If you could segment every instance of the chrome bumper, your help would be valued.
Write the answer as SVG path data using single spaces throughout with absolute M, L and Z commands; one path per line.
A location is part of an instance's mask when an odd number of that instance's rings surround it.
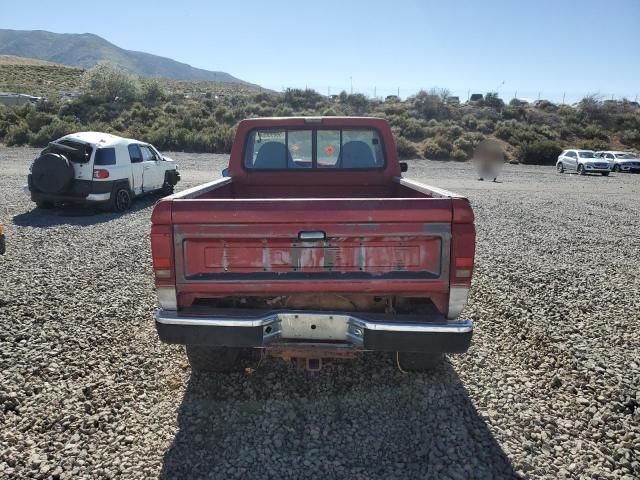
M 293 342 L 318 342 L 347 343 L 364 350 L 460 352 L 468 349 L 474 325 L 470 320 L 446 320 L 443 315 L 420 317 L 413 315 L 366 314 L 359 312 L 274 311 L 262 312 L 230 309 L 222 312 L 210 311 L 203 315 L 163 310 L 156 311 L 156 326 L 161 339 L 168 343 L 217 345 L 222 346 L 234 346 L 267 347 L 280 341 Z

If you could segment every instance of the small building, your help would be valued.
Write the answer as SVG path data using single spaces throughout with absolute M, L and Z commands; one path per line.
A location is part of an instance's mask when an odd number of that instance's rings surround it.
M 484 97 L 483 94 L 479 93 L 472 93 L 469 100 L 471 102 L 479 102 L 483 101 Z

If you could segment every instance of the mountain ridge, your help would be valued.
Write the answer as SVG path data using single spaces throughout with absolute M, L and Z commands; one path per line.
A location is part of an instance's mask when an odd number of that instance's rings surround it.
M 105 61 L 116 65 L 131 73 L 147 77 L 158 77 L 181 80 L 204 80 L 252 85 L 223 71 L 211 71 L 194 67 L 188 64 L 165 57 L 144 52 L 124 49 L 93 33 L 56 33 L 43 30 L 22 30 L 0 29 L 0 55 L 11 55 L 36 59 L 74 67 L 90 68 L 100 62 Z

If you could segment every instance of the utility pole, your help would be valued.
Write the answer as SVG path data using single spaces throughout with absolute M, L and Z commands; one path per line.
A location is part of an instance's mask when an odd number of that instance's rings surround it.
M 538 97 L 538 102 L 540 99 L 541 93 L 539 90 Z
M 376 93 L 376 86 L 374 86 L 374 94 L 373 96 L 375 100 L 377 96 Z
M 470 97 L 470 89 L 468 89 L 467 96 L 467 102 L 469 101 Z
M 352 76 L 350 76 L 350 94 L 353 94 L 353 87 Z
M 400 87 L 398 87 L 397 90 L 397 97 L 400 98 Z
M 565 102 L 565 98 L 566 92 L 563 92 L 562 103 L 564 106 Z
M 517 95 L 517 89 L 514 94 L 514 98 L 517 99 L 518 98 Z

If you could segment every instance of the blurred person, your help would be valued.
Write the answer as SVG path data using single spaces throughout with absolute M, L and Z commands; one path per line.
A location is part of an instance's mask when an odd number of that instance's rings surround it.
M 484 140 L 475 149 L 473 159 L 478 175 L 478 180 L 482 181 L 485 179 L 492 179 L 493 183 L 497 181 L 497 177 L 504 162 L 504 154 L 499 143 L 493 140 Z

